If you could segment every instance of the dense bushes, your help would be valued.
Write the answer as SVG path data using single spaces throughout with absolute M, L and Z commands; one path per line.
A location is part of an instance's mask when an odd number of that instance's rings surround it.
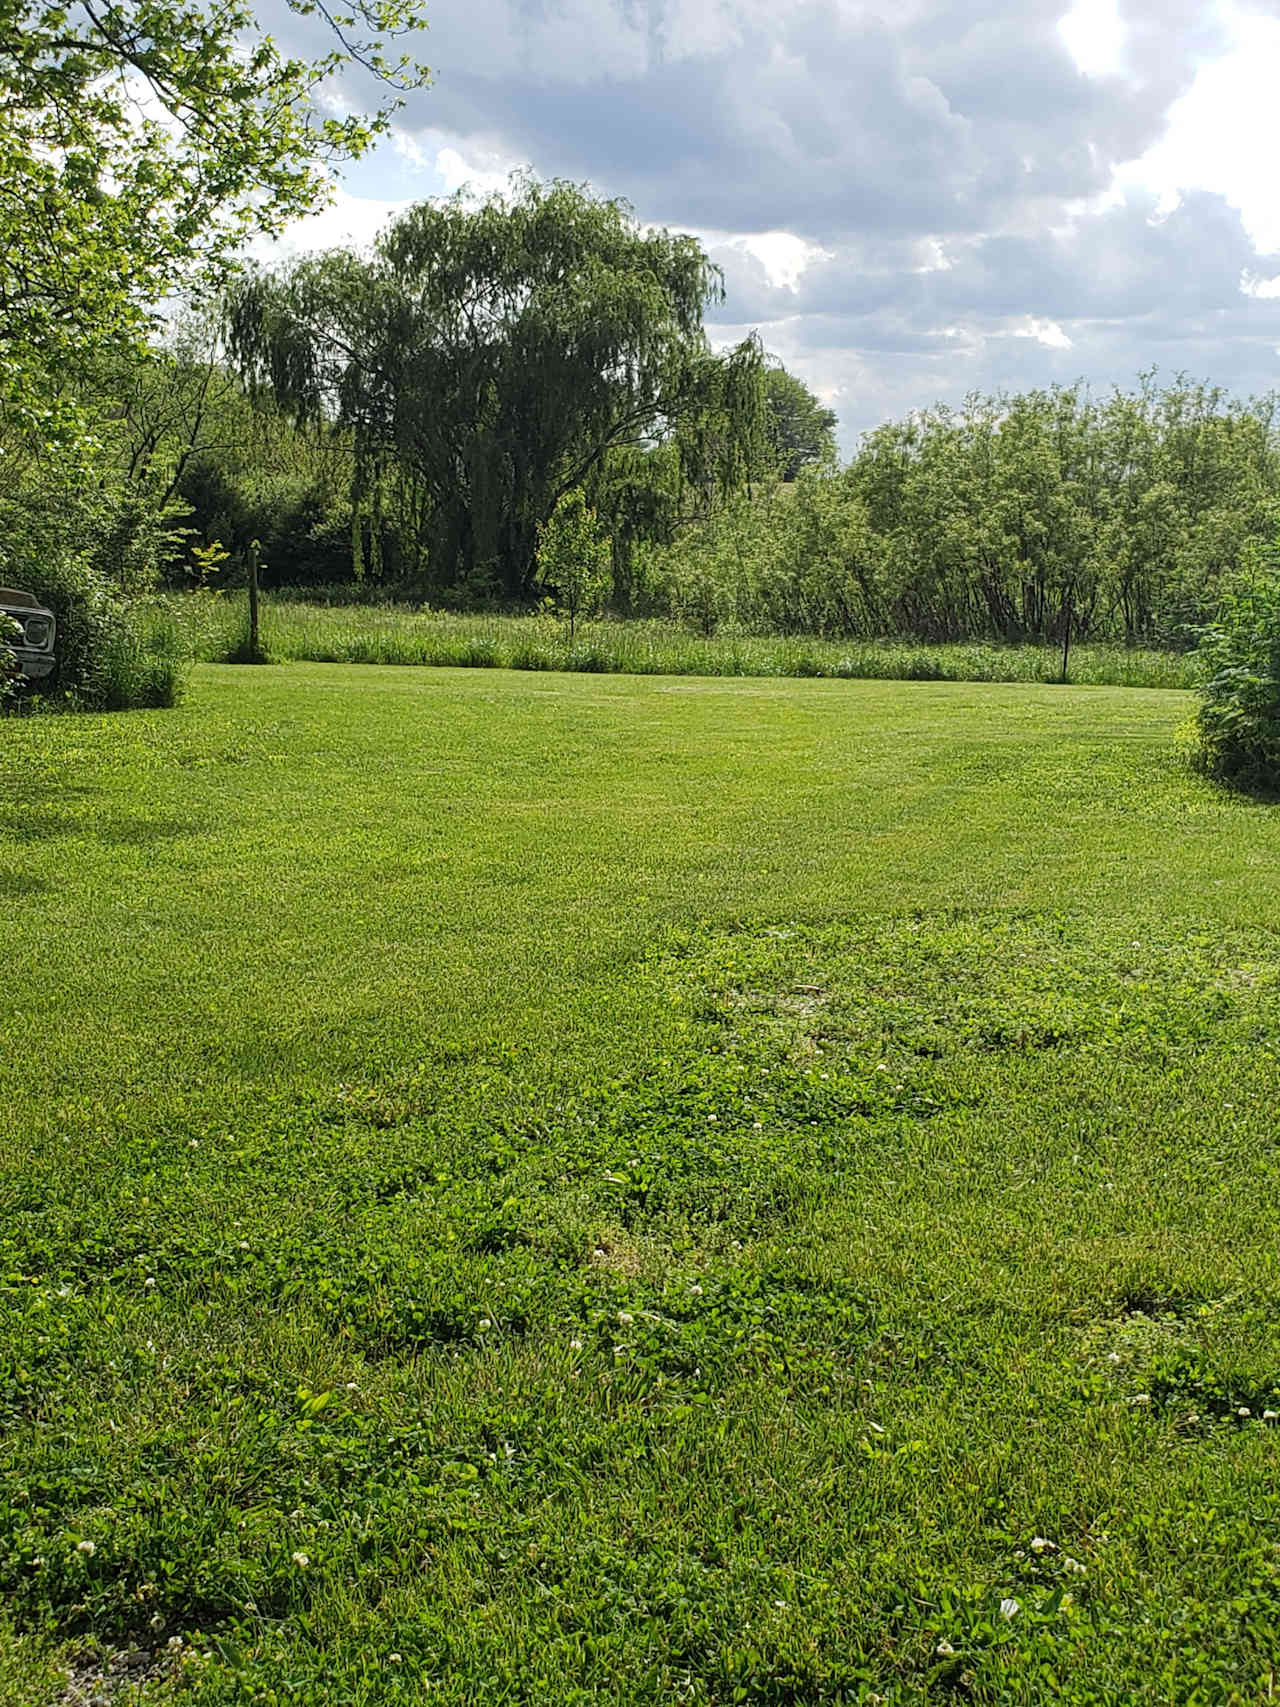
M 38 686 L 39 698 L 90 710 L 172 705 L 181 689 L 182 663 L 176 646 L 157 644 L 154 627 L 141 622 L 137 596 L 154 584 L 167 537 L 167 518 L 137 502 L 134 495 L 69 483 L 42 470 L 0 501 L 0 581 L 30 591 L 53 611 L 57 624 L 55 674 Z
M 659 552 L 656 580 L 667 608 L 706 632 L 731 617 L 750 629 L 855 636 L 909 634 L 932 640 L 1058 641 L 1069 619 L 1076 634 L 1139 644 L 1185 644 L 1214 611 L 1220 586 L 1265 534 L 1280 481 L 1280 448 L 1272 425 L 1273 399 L 1236 404 L 1215 389 L 1179 380 L 1161 391 L 1147 375 L 1136 392 L 1096 401 L 1080 387 L 969 400 L 961 410 L 934 408 L 870 433 L 844 472 L 808 471 L 793 485 L 732 501 Z
M 1260 792 L 1280 792 L 1280 543 L 1280 539 L 1254 549 L 1243 572 L 1226 587 L 1216 621 L 1204 631 L 1200 644 L 1204 675 L 1198 723 L 1199 761 L 1204 770 L 1239 787 Z

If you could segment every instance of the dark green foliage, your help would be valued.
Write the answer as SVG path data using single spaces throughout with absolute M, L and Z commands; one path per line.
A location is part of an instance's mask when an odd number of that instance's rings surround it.
M 173 705 L 179 693 L 184 669 L 174 629 L 166 631 L 144 621 L 136 596 L 154 584 L 168 537 L 166 517 L 132 502 L 129 495 L 65 484 L 57 474 L 37 468 L 29 472 L 24 487 L 0 504 L 0 580 L 34 593 L 54 614 L 57 625 L 54 675 L 36 685 L 37 698 L 88 710 L 112 710 Z
M 352 444 L 354 517 L 381 543 L 380 518 L 391 515 L 431 590 L 458 589 L 474 599 L 528 600 L 536 588 L 536 535 L 564 492 L 589 482 L 612 449 L 668 442 L 676 448 L 682 480 L 709 491 L 732 489 L 758 459 L 761 418 L 760 352 L 752 339 L 725 358 L 712 355 L 702 330 L 702 309 L 720 291 L 719 277 L 694 238 L 641 229 L 624 203 L 598 200 L 573 185 L 524 179 L 508 194 L 475 207 L 460 199 L 421 204 L 400 217 L 381 237 L 371 260 L 337 252 L 243 281 L 228 306 L 229 346 L 243 376 L 301 422 L 336 423 Z
M 785 481 L 794 480 L 802 467 L 812 465 L 833 464 L 836 458 L 835 431 L 837 419 L 834 411 L 824 407 L 803 382 L 780 365 L 769 364 L 764 373 L 765 430 L 778 474 Z
M 1280 793 L 1280 540 L 1254 549 L 1244 570 L 1227 584 L 1215 622 L 1202 632 L 1200 647 L 1203 676 L 1198 717 L 1198 763 L 1210 774 L 1242 788 L 1272 794 Z
M 21 677 L 13 642 L 22 640 L 21 631 L 14 620 L 7 616 L 0 616 L 0 704 L 11 698 L 18 690 Z

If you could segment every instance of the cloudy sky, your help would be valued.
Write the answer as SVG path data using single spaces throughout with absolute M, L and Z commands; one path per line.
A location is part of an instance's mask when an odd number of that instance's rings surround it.
M 1068 12 L 1062 0 L 428 0 L 429 32 L 420 44 L 434 83 L 408 102 L 389 141 L 348 173 L 332 209 L 291 234 L 292 247 L 367 240 L 400 204 L 462 187 L 499 188 L 519 165 L 628 198 L 643 221 L 696 231 L 725 272 L 728 295 L 710 327 L 718 342 L 757 327 L 767 346 L 837 410 L 846 450 L 875 422 L 973 389 L 1018 388 L 1084 376 L 1098 385 L 1129 384 L 1140 369 L 1183 370 L 1247 394 L 1280 385 L 1280 0 L 1077 0 Z

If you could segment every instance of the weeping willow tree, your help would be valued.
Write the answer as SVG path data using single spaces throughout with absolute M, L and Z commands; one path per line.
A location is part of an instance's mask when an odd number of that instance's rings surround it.
M 712 352 L 703 329 L 703 310 L 722 295 L 721 277 L 694 237 L 641 228 L 625 203 L 593 197 L 581 187 L 523 177 L 505 194 L 477 204 L 460 197 L 417 205 L 390 225 L 367 257 L 336 251 L 241 280 L 227 304 L 228 349 L 247 382 L 297 419 L 351 434 L 357 514 L 371 513 L 393 493 L 412 525 L 431 583 L 526 600 L 536 588 L 538 532 L 565 493 L 590 483 L 606 459 L 624 450 L 666 448 L 682 479 L 708 490 L 733 491 L 760 466 L 765 447 L 762 353 L 754 337 L 725 354 Z

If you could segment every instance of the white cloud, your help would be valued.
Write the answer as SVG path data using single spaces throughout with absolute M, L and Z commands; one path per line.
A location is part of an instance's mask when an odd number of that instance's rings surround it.
M 1028 316 L 1021 325 L 1014 328 L 1011 335 L 1018 338 L 1030 338 L 1050 349 L 1064 350 L 1073 347 L 1073 341 L 1058 323 L 1050 319 Z
M 1076 4 L 1059 22 L 1059 32 L 1078 69 L 1086 76 L 1100 78 L 1121 74 L 1125 68 L 1126 31 L 1119 9 L 1118 0 L 1077 0 Z
M 305 254 L 337 248 L 367 249 L 386 224 L 409 204 L 406 200 L 385 200 L 352 195 L 339 185 L 335 187 L 330 205 L 305 219 L 295 221 L 276 240 L 260 240 L 251 247 L 255 258 L 270 264 L 278 264 Z
M 1256 299 L 1270 299 L 1280 297 L 1280 276 L 1266 277 L 1260 276 L 1248 269 L 1243 269 L 1240 287 L 1243 294 Z
M 1252 241 L 1262 253 L 1280 252 L 1280 182 L 1274 165 L 1280 154 L 1280 105 L 1275 96 L 1280 83 L 1280 21 L 1229 2 L 1218 13 L 1227 38 L 1226 52 L 1200 68 L 1190 89 L 1170 106 L 1164 135 L 1151 149 L 1119 170 L 1117 182 L 1157 190 L 1165 212 L 1175 207 L 1182 192 L 1199 189 L 1220 193 L 1238 210 Z
M 435 157 L 435 172 L 442 182 L 443 192 L 448 195 L 462 189 L 483 197 L 506 190 L 512 172 L 520 164 L 493 151 L 473 148 L 466 154 L 451 145 L 439 149 Z
M 817 260 L 830 257 L 831 252 L 784 231 L 774 231 L 730 239 L 731 243 L 740 247 L 759 261 L 772 288 L 786 289 L 794 292 L 807 269 Z

